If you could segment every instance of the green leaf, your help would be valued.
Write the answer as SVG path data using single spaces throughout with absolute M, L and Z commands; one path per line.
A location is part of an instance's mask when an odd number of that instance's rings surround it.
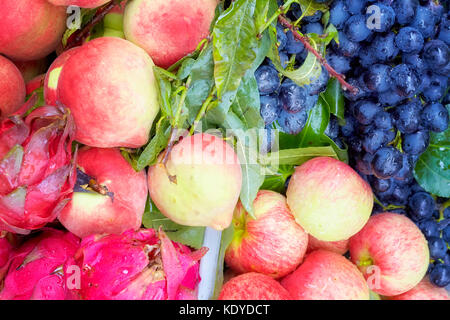
M 193 66 L 192 64 L 190 76 L 191 78 L 191 83 L 188 89 L 185 103 L 189 113 L 189 122 L 192 123 L 199 111 L 203 103 L 207 98 L 211 90 L 215 83 L 214 80 L 214 71 L 213 48 L 212 43 L 209 43 L 199 56 Z
M 244 77 L 238 90 L 235 101 L 233 103 L 229 111 L 225 120 L 221 123 L 212 117 L 213 112 L 209 113 L 208 120 L 211 122 L 215 122 L 217 125 L 222 126 L 227 129 L 241 129 L 260 128 L 264 128 L 264 122 L 260 114 L 260 97 L 257 83 L 253 71 L 249 70 Z
M 224 275 L 224 259 L 226 250 L 230 244 L 233 238 L 234 232 L 234 227 L 232 223 L 228 228 L 222 231 L 220 248 L 219 251 L 217 264 L 216 277 L 215 285 L 212 299 L 217 299 L 219 295 L 223 285 Z
M 338 157 L 334 150 L 331 146 L 325 146 L 323 147 L 311 147 L 291 149 L 287 149 L 281 150 L 277 152 L 271 153 L 266 157 L 265 161 L 273 165 L 294 165 L 298 166 L 311 159 L 319 156 L 332 157 L 338 159 Z
M 171 99 L 172 93 L 172 85 L 168 78 L 164 75 L 164 70 L 160 68 L 155 66 L 153 69 L 158 91 L 158 100 L 160 107 L 162 115 L 163 116 L 171 117 L 172 115 Z
M 218 19 L 213 30 L 213 40 L 214 48 L 213 52 L 214 60 L 214 76 L 217 89 L 217 94 L 220 101 L 215 113 L 220 112 L 224 119 L 231 105 L 234 100 L 241 81 L 248 69 L 250 69 L 256 57 L 256 48 L 258 47 L 257 32 L 253 17 L 256 0 L 236 0 L 231 5 Z
M 430 144 L 426 151 L 419 157 L 414 170 L 414 176 L 417 181 L 426 191 L 438 196 L 448 198 L 450 197 L 450 129 L 448 129 L 444 132 L 440 133 L 430 133 Z M 448 105 L 446 109 L 450 109 Z
M 288 178 L 294 173 L 295 169 L 296 168 L 292 165 L 280 165 L 278 172 L 276 175 L 268 175 L 266 176 L 263 184 L 260 189 L 263 190 L 270 190 L 283 194 L 285 193 L 285 184 Z
M 316 146 L 321 146 L 325 144 L 321 140 L 322 136 L 323 136 L 330 119 L 330 114 L 326 106 L 320 96 L 318 102 L 310 112 L 307 122 L 304 128 L 298 135 L 299 147 Z
M 340 84 L 336 78 L 331 78 L 327 84 L 327 88 L 325 92 L 321 93 L 321 97 L 328 107 L 331 113 L 340 119 L 344 121 L 344 105 L 345 105 L 343 93 Z
M 311 82 L 319 77 L 322 71 L 322 67 L 316 57 L 309 51 L 304 62 L 298 69 L 292 70 L 285 69 L 282 67 L 278 53 L 278 49 L 274 48 L 276 49 L 271 50 L 268 55 L 275 67 L 282 75 L 289 78 L 297 84 L 297 85 L 302 86 L 310 84 Z M 312 43 L 313 47 L 317 50 L 318 48 L 314 41 Z M 274 41 L 272 38 L 272 42 Z
M 242 204 L 248 213 L 254 218 L 253 202 L 261 185 L 263 184 L 265 176 L 265 171 L 258 160 L 259 155 L 256 138 L 251 134 L 245 135 L 245 132 L 233 132 L 236 136 L 236 151 L 241 165 L 242 177 L 242 185 L 240 195 L 240 199 Z
M 202 247 L 205 230 L 205 227 L 194 227 L 179 225 L 163 215 L 154 204 L 150 199 L 147 203 L 146 209 L 143 216 L 143 224 L 145 228 L 151 228 L 158 230 L 161 225 L 164 231 L 172 241 L 178 242 L 196 249 L 198 249 Z
M 314 15 L 316 11 L 320 11 L 324 13 L 328 11 L 328 6 L 324 3 L 317 3 L 316 1 L 312 0 L 298 0 L 295 2 L 299 3 L 302 11 L 302 16 L 310 16 Z
M 275 13 L 278 8 L 277 1 L 275 0 L 258 0 L 257 2 L 256 0 L 255 13 L 255 25 L 257 30 L 261 30 L 262 28 L 265 24 L 269 17 L 270 17 Z M 274 22 L 275 26 L 276 24 L 276 19 Z
M 166 118 L 164 118 L 159 125 L 156 130 L 156 134 L 147 145 L 144 150 L 140 155 L 137 161 L 136 166 L 136 170 L 139 171 L 143 170 L 146 167 L 155 164 L 159 154 L 163 150 L 167 147 L 168 143 L 170 137 L 171 129 L 170 121 Z

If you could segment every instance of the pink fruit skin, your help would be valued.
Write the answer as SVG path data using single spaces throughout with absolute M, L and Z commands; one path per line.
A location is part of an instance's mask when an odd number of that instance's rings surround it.
M 34 91 L 43 86 L 45 77 L 45 74 L 42 74 L 37 76 L 28 82 L 26 84 L 26 94 L 29 95 L 33 93 L 33 91 Z
M 15 60 L 26 61 L 41 59 L 50 53 L 55 50 L 61 39 L 66 27 L 66 8 L 54 6 L 45 0 L 3 0 L 0 9 L 0 41 L 0 52 Z
M 231 279 L 223 285 L 222 289 L 219 295 L 219 300 L 292 300 L 292 298 L 288 292 L 281 286 L 279 282 L 266 275 L 253 272 L 242 274 Z
M 24 103 L 26 90 L 25 87 L 25 83 L 21 73 L 15 65 L 11 61 L 4 57 L 0 55 L 0 118 L 3 116 L 8 116 L 14 112 Z
M 152 58 L 156 65 L 164 68 L 168 67 L 186 55 L 194 51 L 201 40 L 206 38 L 209 34 L 209 29 L 214 16 L 217 4 L 217 0 L 198 0 L 194 1 L 174 0 L 169 1 L 163 0 L 135 0 L 128 3 L 125 11 L 124 24 L 124 31 L 126 39 L 136 44 L 144 49 Z
M 5 273 L 6 272 L 9 265 L 10 257 L 13 251 L 13 248 L 9 241 L 4 237 L 0 237 L 0 282 L 2 281 Z
M 66 109 L 46 106 L 35 109 L 24 119 L 23 114 L 36 103 L 37 97 L 35 96 L 27 101 L 20 109 L 17 114 L 4 119 L 0 124 L 0 177 L 0 230 L 23 234 L 27 234 L 31 230 L 38 229 L 55 219 L 57 215 L 68 201 L 74 184 L 74 171 L 75 167 L 72 162 L 72 143 L 75 130 L 72 117 Z
M 322 250 L 318 250 L 307 255 L 304 261 L 297 270 L 292 273 L 281 280 L 281 284 L 291 295 L 294 299 L 301 300 L 369 300 L 369 289 L 363 276 L 358 270 L 357 267 L 344 257 L 333 252 Z
M 184 298 L 196 298 L 196 292 L 199 281 L 199 260 L 206 253 L 205 248 L 194 252 L 185 246 L 170 241 L 161 229 L 157 234 L 154 229 L 143 229 L 136 232 L 132 230 L 127 231 L 120 235 L 95 235 L 85 238 L 82 242 L 80 250 L 76 256 L 77 261 L 82 269 L 81 278 L 81 289 L 76 292 L 82 299 L 93 300 L 172 300 Z
M 56 6 L 68 6 L 72 5 L 74 6 L 78 6 L 82 8 L 94 8 L 99 7 L 105 4 L 111 0 L 46 0 Z
M 425 277 L 422 281 L 410 290 L 402 294 L 395 296 L 387 297 L 387 299 L 392 300 L 450 300 L 449 294 L 445 288 L 440 288 L 434 285 L 429 281 L 428 277 Z
M 251 218 L 239 201 L 234 213 L 233 222 L 235 229 L 235 237 L 226 251 L 225 260 L 228 266 L 238 273 L 256 272 L 265 274 L 275 278 L 282 277 L 295 270 L 302 261 L 307 248 L 308 236 L 301 226 L 296 223 L 294 218 L 289 210 L 284 196 L 273 191 L 261 190 L 254 201 L 253 206 L 256 219 Z
M 140 48 L 125 40 L 111 37 L 101 37 L 88 42 L 79 48 L 65 63 L 58 82 L 58 96 L 61 103 L 72 111 L 77 128 L 75 140 L 89 146 L 102 148 L 121 147 L 137 148 L 147 143 L 152 124 L 159 110 L 155 80 L 153 74 L 153 63 L 149 56 Z
M 62 271 L 67 263 L 78 249 L 79 243 L 79 239 L 72 234 L 58 230 L 46 228 L 42 234 L 27 241 L 12 255 L 9 268 L 5 278 L 4 287 L 0 293 L 0 300 L 25 300 L 30 299 L 63 300 L 70 296 L 66 286 L 65 278 Z
M 108 233 L 119 234 L 129 229 L 137 230 L 141 225 L 148 192 L 145 171 L 136 172 L 123 157 L 118 149 L 106 149 L 85 147 L 79 150 L 77 162 L 78 168 L 96 180 L 98 184 L 106 186 L 109 192 L 114 194 L 112 198 L 105 195 L 95 194 L 96 199 L 90 204 L 81 197 L 86 194 L 79 192 L 75 192 L 72 199 L 59 215 L 59 220 L 69 231 L 82 238 L 94 234 Z
M 333 241 L 322 241 L 315 238 L 311 235 L 309 235 L 307 253 L 309 253 L 313 251 L 321 249 L 334 252 L 338 254 L 343 255 L 348 251 L 349 245 L 349 240 Z
M 291 178 L 286 194 L 288 204 L 298 223 L 310 234 L 321 241 L 339 241 L 348 239 L 362 228 L 369 218 L 373 207 L 373 196 L 370 186 L 347 164 L 329 157 L 317 157 L 297 167 Z
M 44 97 L 46 105 L 51 105 L 56 106 L 58 98 L 58 91 L 57 91 L 60 73 L 66 61 L 77 52 L 79 47 L 75 47 L 65 51 L 56 58 L 50 66 L 45 76 L 44 85 Z M 52 72 L 56 69 L 60 69 L 59 71 L 52 75 Z
M 375 275 L 373 271 L 366 269 L 371 265 L 378 267 L 380 274 L 378 287 L 370 288 L 375 292 L 384 296 L 392 296 L 404 293 L 411 289 L 418 284 L 425 275 L 429 264 L 429 252 L 427 243 L 425 238 L 417 226 L 409 219 L 405 216 L 393 213 L 381 213 L 372 216 L 364 228 L 357 234 L 350 239 L 349 247 L 352 261 L 357 265 L 366 278 Z

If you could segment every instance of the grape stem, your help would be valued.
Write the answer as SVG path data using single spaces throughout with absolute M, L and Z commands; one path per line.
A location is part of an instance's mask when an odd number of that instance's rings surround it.
M 330 75 L 338 80 L 344 90 L 349 90 L 351 93 L 356 94 L 358 93 L 359 89 L 351 85 L 345 81 L 344 76 L 339 73 L 330 66 L 324 57 L 322 57 L 320 53 L 312 47 L 309 41 L 308 37 L 301 35 L 293 24 L 291 24 L 284 14 L 278 16 L 279 23 L 286 28 L 290 29 L 295 39 L 296 39 L 302 43 L 308 51 L 312 53 L 318 60 L 321 65 L 323 65 Z

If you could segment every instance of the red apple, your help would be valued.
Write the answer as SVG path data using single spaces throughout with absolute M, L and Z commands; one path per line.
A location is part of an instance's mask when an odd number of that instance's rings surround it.
M 102 37 L 90 41 L 79 48 L 65 63 L 57 83 L 58 91 L 58 98 L 60 102 L 71 110 L 77 127 L 75 140 L 92 147 L 124 147 L 137 148 L 142 146 L 148 142 L 150 130 L 153 122 L 159 110 L 158 93 L 153 72 L 153 62 L 146 52 L 128 41 L 114 37 Z
M 429 251 L 426 239 L 416 225 L 409 219 L 403 215 L 392 213 L 382 213 L 372 216 L 364 228 L 357 234 L 350 239 L 349 247 L 352 261 L 356 264 L 367 279 L 373 291 L 384 296 L 392 296 L 404 293 L 411 289 L 418 284 L 425 275 L 429 264 Z
M 152 58 L 156 65 L 164 68 L 168 67 L 186 55 L 194 51 L 202 39 L 206 38 L 209 34 L 209 29 L 215 14 L 215 10 L 218 3 L 218 0 L 198 0 L 194 1 L 176 0 L 134 0 L 127 3 L 124 18 L 124 31 L 126 38 L 144 49 Z
M 402 294 L 396 296 L 386 297 L 390 300 L 450 300 L 449 294 L 445 288 L 441 288 L 434 285 L 429 281 L 428 277 L 425 277 L 422 281 L 418 283 L 415 287 L 408 291 Z
M 59 6 L 71 6 L 69 5 L 77 6 L 83 8 L 94 8 L 99 7 L 112 0 L 46 0 L 48 1 L 54 5 Z
M 219 295 L 219 300 L 290 300 L 292 299 L 287 291 L 281 286 L 279 282 L 268 276 L 259 273 L 251 272 L 234 277 L 224 284 Z
M 168 157 L 165 165 L 160 162 L 150 167 L 148 173 L 148 182 L 150 195 L 154 203 L 165 216 L 182 225 L 197 226 L 209 226 L 218 230 L 222 230 L 228 227 L 232 221 L 233 212 L 238 200 L 242 183 L 242 174 L 239 160 L 232 147 L 221 138 L 208 134 L 204 133 L 186 137 L 173 147 Z
M 291 178 L 287 191 L 287 202 L 298 223 L 310 234 L 321 241 L 339 241 L 348 239 L 362 228 L 370 217 L 373 205 L 373 196 L 370 186 L 348 165 L 335 159 L 327 157 L 317 157 L 296 168 Z
M 317 239 L 311 235 L 309 235 L 307 253 L 309 253 L 313 251 L 321 249 L 334 252 L 341 255 L 345 254 L 348 250 L 348 248 L 349 240 L 333 241 L 322 241 Z
M 105 192 L 82 192 L 87 190 L 75 189 L 72 199 L 59 215 L 59 221 L 71 232 L 81 238 L 94 234 L 108 233 L 113 234 L 119 234 L 129 229 L 137 230 L 141 225 L 148 192 L 146 181 L 146 175 L 144 171 L 136 172 L 122 156 L 118 149 L 105 149 L 85 147 L 78 152 L 78 169 L 89 176 L 86 180 L 79 174 L 77 178 L 77 183 L 88 184 L 90 176 Z
M 370 295 L 368 286 L 363 276 L 359 271 L 356 266 L 344 257 L 331 251 L 322 250 L 318 250 L 307 255 L 304 261 L 297 270 L 292 273 L 281 280 L 281 284 L 291 295 L 294 299 L 303 300 L 368 300 Z
M 55 106 L 58 99 L 58 85 L 61 72 L 66 61 L 76 53 L 79 47 L 74 47 L 60 54 L 53 62 L 50 66 L 46 74 L 44 82 L 44 94 L 45 104 Z
M 284 196 L 272 191 L 260 190 L 253 204 L 255 219 L 250 216 L 239 201 L 234 212 L 233 223 L 235 230 L 233 240 L 227 249 L 225 259 L 228 266 L 238 273 L 256 272 L 265 274 L 275 278 L 282 277 L 295 270 L 302 261 L 307 248 L 308 236 L 301 226 L 297 224 L 288 207 Z
M 41 59 L 56 49 L 66 28 L 66 8 L 53 5 L 46 0 L 2 0 L 0 8 L 0 53 L 4 54 L 14 60 L 25 61 Z
M 24 80 L 21 73 L 18 69 L 11 61 L 4 57 L 0 55 L 0 117 L 9 115 L 13 113 L 24 103 L 25 99 L 26 89 Z

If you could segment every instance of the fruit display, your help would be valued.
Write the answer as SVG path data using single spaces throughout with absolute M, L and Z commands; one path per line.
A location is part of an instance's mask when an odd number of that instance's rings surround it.
M 449 89 L 450 59 L 449 2 L 434 0 L 3 0 L 0 4 L 0 300 L 450 300 L 450 102 Z

